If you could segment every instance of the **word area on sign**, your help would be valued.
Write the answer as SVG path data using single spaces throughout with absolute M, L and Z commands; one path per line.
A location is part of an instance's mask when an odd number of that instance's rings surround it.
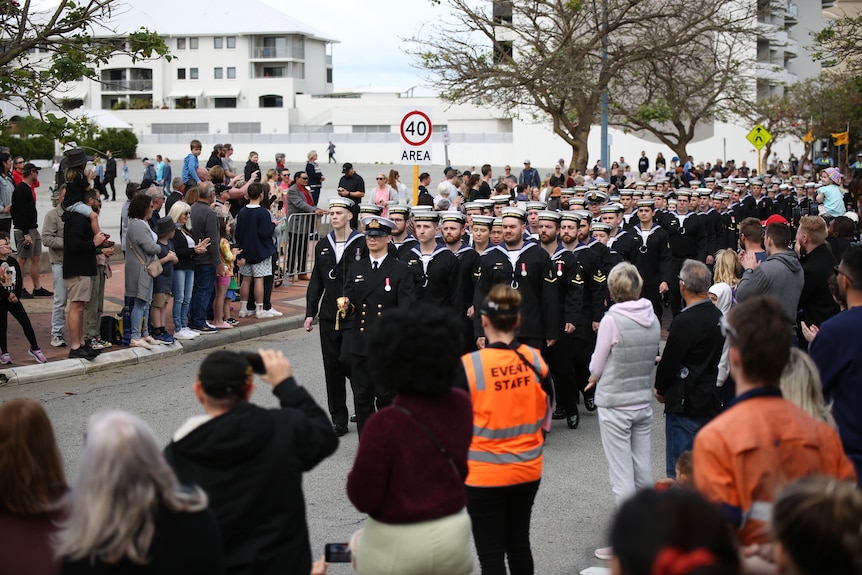
M 411 162 L 430 161 L 431 157 L 429 151 L 423 150 L 402 150 L 402 162 Z

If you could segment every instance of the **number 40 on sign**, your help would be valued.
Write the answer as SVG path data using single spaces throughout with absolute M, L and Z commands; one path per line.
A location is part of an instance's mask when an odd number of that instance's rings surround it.
M 400 124 L 401 148 L 401 163 L 419 165 L 432 165 L 431 152 L 432 123 L 426 110 L 412 109 L 403 114 Z

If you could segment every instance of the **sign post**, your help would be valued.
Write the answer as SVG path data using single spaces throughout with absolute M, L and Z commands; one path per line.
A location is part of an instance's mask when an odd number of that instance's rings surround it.
M 772 135 L 762 125 L 758 124 L 747 134 L 746 139 L 753 145 L 754 145 L 758 152 L 758 175 L 762 174 L 761 155 L 762 148 L 768 144 L 768 142 L 772 140 Z
M 423 109 L 408 109 L 404 113 L 400 122 L 401 152 L 401 164 L 414 164 L 414 206 L 418 200 L 418 185 L 419 165 L 432 165 L 431 153 L 432 149 L 431 138 L 433 129 L 431 120 L 428 111 Z

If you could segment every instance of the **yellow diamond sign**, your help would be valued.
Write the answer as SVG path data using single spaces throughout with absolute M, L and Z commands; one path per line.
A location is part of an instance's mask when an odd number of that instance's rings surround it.
M 772 135 L 761 125 L 758 124 L 747 134 L 746 139 L 759 150 L 763 148 L 772 139 Z

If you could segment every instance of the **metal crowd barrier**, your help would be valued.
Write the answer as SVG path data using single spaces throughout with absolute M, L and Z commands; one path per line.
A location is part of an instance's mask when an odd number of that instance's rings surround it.
M 328 214 L 322 217 L 312 213 L 296 213 L 289 215 L 283 227 L 278 234 L 278 264 L 275 276 L 275 286 L 281 286 L 284 282 L 288 285 L 299 276 L 311 274 L 314 264 L 316 243 L 329 231 Z

